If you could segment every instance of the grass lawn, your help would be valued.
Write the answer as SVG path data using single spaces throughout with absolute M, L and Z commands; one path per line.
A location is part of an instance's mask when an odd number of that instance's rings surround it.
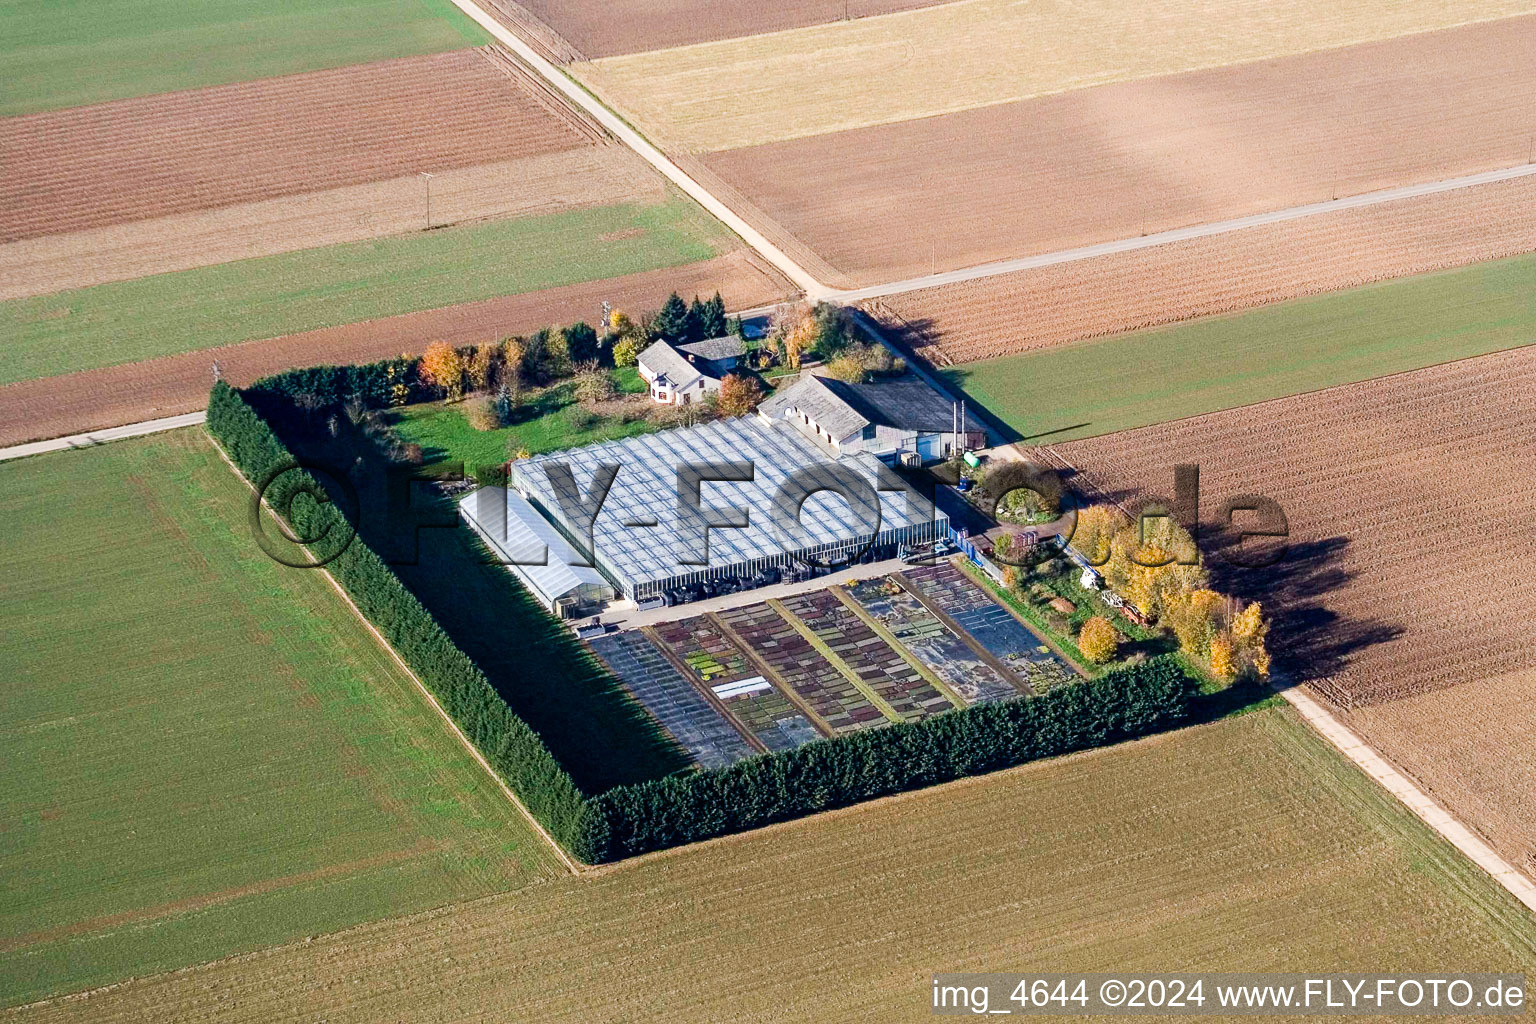
M 123 363 L 342 324 L 685 264 L 714 257 L 728 236 L 723 228 L 688 199 L 677 198 L 651 206 L 624 204 L 476 224 L 269 256 L 0 303 L 0 334 L 7 338 L 0 384 Z
M 887 799 L 538 886 L 523 893 L 278 950 L 267 956 L 134 983 L 37 1014 L 41 1021 L 173 1021 L 196 1009 L 236 1004 L 248 1019 L 373 1020 L 385 1005 L 391 1018 L 568 1022 L 646 1019 L 681 1024 L 725 1021 L 929 1023 L 932 972 L 1286 971 L 1319 972 L 1414 970 L 1536 972 L 1536 926 L 1522 906 L 1286 711 L 1278 708 Z M 592 964 L 603 965 L 603 984 L 593 984 Z
M 0 797 L 0 868 L 8 893 L 0 908 L 0 1004 L 168 969 L 519 886 L 559 873 L 552 853 L 466 753 L 417 690 L 319 574 L 280 567 L 260 552 L 247 526 L 249 492 L 199 430 L 183 431 L 0 465 L 0 512 L 8 526 L 6 574 L 0 585 L 0 737 L 9 763 Z
M 0 100 L 0 117 L 334 67 L 362 62 L 450 50 L 489 42 L 488 35 L 446 0 L 164 0 L 2 0 L 0 8 L 0 78 L 7 84 Z
M 943 372 L 1021 436 L 1042 443 L 1064 442 L 1331 387 L 1536 342 L 1536 255 L 1527 255 L 1287 302 L 1251 311 L 949 368 Z
M 576 401 L 573 383 L 565 382 L 528 396 L 516 412 L 520 420 L 506 427 L 483 431 L 472 428 L 465 418 L 466 403 L 445 404 L 437 401 L 405 407 L 390 413 L 390 423 L 403 440 L 421 445 L 427 464 L 449 460 L 462 462 L 467 470 L 501 464 L 521 448 L 537 454 L 608 440 L 630 437 L 660 429 L 661 425 L 644 418 L 626 421 L 623 417 L 600 415 L 585 408 Z M 647 412 L 646 405 L 637 406 L 636 413 Z

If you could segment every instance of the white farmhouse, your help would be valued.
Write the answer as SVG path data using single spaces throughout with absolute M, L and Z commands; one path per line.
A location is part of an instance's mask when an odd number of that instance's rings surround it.
M 649 386 L 652 399 L 658 403 L 678 405 L 690 404 L 719 389 L 721 379 L 734 369 L 744 352 L 744 344 L 741 338 L 734 336 L 723 337 L 676 345 L 660 339 L 641 352 L 637 361 L 637 370 Z

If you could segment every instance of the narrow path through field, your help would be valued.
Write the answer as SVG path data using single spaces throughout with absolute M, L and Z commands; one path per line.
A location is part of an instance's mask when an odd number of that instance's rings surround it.
M 1222 234 L 1340 211 L 1372 206 L 1536 175 L 1536 162 L 1449 179 L 1370 192 L 1228 220 L 1218 221 L 1076 248 L 1001 261 L 862 288 L 826 292 L 825 299 L 843 302 L 853 302 L 1001 275 Z
M 8 460 L 72 448 L 89 447 L 94 445 L 203 423 L 207 413 L 201 410 L 185 414 L 143 421 L 86 433 L 21 444 L 0 449 L 0 462 Z
M 1490 875 L 1526 907 L 1536 913 L 1536 884 L 1522 874 L 1412 782 L 1386 762 L 1377 752 L 1341 723 L 1318 702 L 1295 686 L 1280 689 L 1281 696 L 1323 737 L 1364 772 L 1371 777 L 1422 820 Z

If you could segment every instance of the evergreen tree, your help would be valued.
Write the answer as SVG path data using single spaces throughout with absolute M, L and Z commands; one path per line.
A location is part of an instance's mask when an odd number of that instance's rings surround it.
M 668 298 L 651 322 L 651 332 L 653 336 L 675 343 L 683 342 L 686 338 L 689 311 L 688 306 L 674 291 Z
M 563 330 L 569 357 L 573 363 L 580 363 L 595 359 L 598 354 L 598 337 L 594 328 L 584 322 L 576 322 Z
M 717 290 L 713 298 L 701 304 L 699 313 L 701 335 L 705 338 L 714 338 L 723 336 L 729 333 L 723 299 Z
M 705 308 L 703 303 L 695 296 L 689 309 L 685 323 L 685 342 L 694 342 L 715 336 L 707 333 L 704 328 Z

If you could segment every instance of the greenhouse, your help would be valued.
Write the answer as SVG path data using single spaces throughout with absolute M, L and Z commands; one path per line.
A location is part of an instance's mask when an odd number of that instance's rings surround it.
M 511 466 L 511 486 L 541 513 L 627 597 L 640 602 L 674 589 L 722 580 L 765 581 L 781 571 L 800 571 L 893 555 L 900 546 L 927 543 L 947 533 L 947 517 L 875 457 L 863 454 L 834 458 L 787 425 L 749 416 L 608 442 L 516 461 Z

